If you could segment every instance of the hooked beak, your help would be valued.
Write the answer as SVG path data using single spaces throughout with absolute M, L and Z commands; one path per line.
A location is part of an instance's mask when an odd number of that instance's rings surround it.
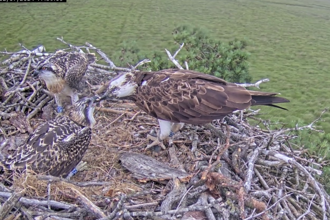
M 96 101 L 99 102 L 103 100 L 113 101 L 114 100 L 118 100 L 111 94 L 112 93 L 108 91 L 106 92 L 102 95 L 103 96 L 97 97 Z
M 39 75 L 40 71 L 36 69 L 32 72 L 32 76 L 35 77 Z

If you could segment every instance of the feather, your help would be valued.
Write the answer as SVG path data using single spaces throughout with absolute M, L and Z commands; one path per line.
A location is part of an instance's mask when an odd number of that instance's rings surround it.
M 91 139 L 91 128 L 95 122 L 93 115 L 94 108 L 93 101 L 87 98 L 85 98 L 78 101 L 70 112 L 70 117 L 66 116 L 60 116 L 54 119 L 39 125 L 31 135 L 27 139 L 25 143 L 17 148 L 15 152 L 2 159 L 1 163 L 10 170 L 22 170 L 29 168 L 38 173 L 43 173 L 57 176 L 66 177 L 70 172 L 81 160 L 87 149 Z
M 273 93 L 250 91 L 233 83 L 227 82 L 219 78 L 190 70 L 181 70 L 169 69 L 155 72 L 136 72 L 133 79 L 136 84 L 136 92 L 131 96 L 135 101 L 136 105 L 150 115 L 157 118 L 173 122 L 180 122 L 194 124 L 201 124 L 209 122 L 215 119 L 221 119 L 226 115 L 236 110 L 241 110 L 247 108 L 252 105 L 268 105 L 273 106 L 273 103 L 277 103 L 290 102 L 286 98 L 276 97 L 277 93 Z
M 73 103 L 78 100 L 78 97 L 75 90 L 78 90 L 81 82 L 87 70 L 89 64 L 95 61 L 95 54 L 88 54 L 77 52 L 70 52 L 58 51 L 53 55 L 39 64 L 34 72 L 34 75 L 38 75 L 40 79 L 45 82 L 48 90 L 55 95 L 55 99 L 58 106 L 61 106 L 62 104 L 59 97 L 60 95 L 71 96 L 72 105 Z
M 160 132 L 152 144 L 146 146 L 149 148 L 157 144 L 164 148 L 163 140 L 168 137 L 169 133 L 176 125 L 176 123 L 187 123 L 197 125 L 204 124 L 216 119 L 221 119 L 236 110 L 241 110 L 247 108 L 252 105 L 265 105 L 282 108 L 272 103 L 280 103 L 289 102 L 289 100 L 280 97 L 276 97 L 277 93 L 273 93 L 250 91 L 243 87 L 216 77 L 194 71 L 187 70 L 168 69 L 154 72 L 126 72 L 112 80 L 109 86 L 108 91 L 101 99 L 105 98 L 109 94 L 118 98 L 128 98 L 134 100 L 136 105 L 148 114 L 158 119 L 160 127 Z

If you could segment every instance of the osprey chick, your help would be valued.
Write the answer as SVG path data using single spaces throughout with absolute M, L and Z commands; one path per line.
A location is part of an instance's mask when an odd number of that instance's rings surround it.
M 276 97 L 277 93 L 250 91 L 243 87 L 226 81 L 217 77 L 189 70 L 168 69 L 154 72 L 136 72 L 134 73 L 128 72 L 118 76 L 111 82 L 107 93 L 117 98 L 122 98 L 129 97 L 134 100 L 136 105 L 148 114 L 158 119 L 160 127 L 160 132 L 157 139 L 151 144 L 147 146 L 147 149 L 159 143 L 164 149 L 163 140 L 169 136 L 171 131 L 180 129 L 184 123 L 198 125 L 208 123 L 215 119 L 221 119 L 236 110 L 242 110 L 254 105 L 264 105 L 275 106 L 274 103 L 280 103 L 289 102 L 289 100 L 280 97 Z
M 52 56 L 41 63 L 38 66 L 32 75 L 38 75 L 40 79 L 45 82 L 48 90 L 54 94 L 55 99 L 57 106 L 57 110 L 59 113 L 63 111 L 62 101 L 61 103 L 60 95 L 70 96 L 73 105 L 79 98 L 75 91 L 77 89 L 79 89 L 79 84 L 86 72 L 89 64 L 95 62 L 95 54 L 88 54 L 77 52 L 70 52 L 58 51 Z
M 5 169 L 14 170 L 23 170 L 27 168 L 32 169 L 34 172 L 47 174 L 55 176 L 65 177 L 73 170 L 83 157 L 89 145 L 91 137 L 91 129 L 95 123 L 93 98 L 84 98 L 76 102 L 69 113 L 69 116 L 60 116 L 42 124 L 31 134 L 24 144 L 17 148 L 13 154 L 11 154 L 5 158 L 1 162 Z

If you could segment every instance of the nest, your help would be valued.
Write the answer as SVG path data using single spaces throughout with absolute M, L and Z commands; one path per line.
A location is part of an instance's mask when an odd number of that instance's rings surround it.
M 306 126 L 293 128 L 272 130 L 269 123 L 257 117 L 258 111 L 238 111 L 226 117 L 222 120 L 214 121 L 211 126 L 196 126 L 188 125 L 169 139 L 167 151 L 156 147 L 148 151 L 143 150 L 148 143 L 147 134 L 155 135 L 158 125 L 156 120 L 142 112 L 130 101 L 112 102 L 108 101 L 100 104 L 96 109 L 97 124 L 93 129 L 92 141 L 83 159 L 87 167 L 68 180 L 29 172 L 15 173 L 10 184 L 3 178 L 0 187 L 0 219 L 145 219 L 149 218 L 174 219 L 329 219 L 330 198 L 316 178 L 321 175 L 325 162 L 320 163 L 303 149 L 292 148 L 295 130 L 314 129 L 313 125 L 318 119 Z M 5 52 L 0 71 L 0 99 L 1 147 L 11 150 L 22 143 L 39 123 L 55 117 L 53 97 L 39 80 L 30 76 L 38 62 L 50 55 L 45 52 L 43 46 L 31 51 L 27 49 L 17 52 Z M 67 43 L 62 39 L 58 39 L 70 47 L 62 50 L 94 50 L 108 65 L 94 64 L 89 67 L 86 76 L 86 84 L 80 96 L 88 96 L 105 91 L 109 80 L 119 71 L 126 71 L 130 69 L 116 67 L 102 51 L 89 44 L 80 48 Z M 255 120 L 256 125 L 250 125 L 249 120 Z M 176 61 L 168 52 L 170 59 Z

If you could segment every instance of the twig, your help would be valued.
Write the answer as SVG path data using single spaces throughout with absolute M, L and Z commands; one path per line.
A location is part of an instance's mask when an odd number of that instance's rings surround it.
M 263 150 L 262 152 L 266 155 L 271 155 L 279 159 L 284 161 L 289 164 L 291 164 L 295 166 L 300 170 L 306 175 L 308 176 L 309 182 L 313 187 L 319 195 L 321 200 L 321 205 L 323 213 L 323 218 L 324 220 L 328 219 L 327 216 L 328 211 L 330 210 L 330 205 L 329 207 L 330 202 L 325 194 L 326 194 L 319 184 L 315 179 L 308 171 L 308 170 L 304 168 L 301 164 L 297 163 L 294 159 L 274 151 Z
M 186 208 L 181 208 L 178 210 L 170 210 L 167 212 L 166 213 L 162 212 L 130 212 L 131 216 L 136 217 L 141 216 L 145 217 L 154 216 L 162 216 L 166 215 L 179 214 L 184 213 L 190 211 L 203 211 L 211 207 L 215 204 L 221 202 L 222 198 L 218 198 L 220 199 L 214 200 L 214 201 L 209 203 L 206 205 L 192 205 Z M 101 219 L 104 220 L 106 219 Z
M 222 140 L 226 139 L 227 137 L 221 130 L 214 127 L 211 123 L 208 123 L 204 125 L 204 126 L 212 131 L 212 133 L 213 133 Z
M 187 61 L 183 62 L 185 63 L 186 70 L 189 70 L 189 66 Z
M 0 110 L 0 116 L 3 117 L 7 118 L 14 117 L 18 114 L 14 112 L 9 113 L 1 112 Z
M 45 216 L 50 217 L 57 219 L 65 219 L 70 218 L 77 219 L 82 214 L 81 211 L 77 211 L 70 213 L 55 212 L 37 211 L 28 211 L 29 215 L 32 216 Z M 59 218 L 55 218 L 56 217 L 61 217 Z
M 90 67 L 92 67 L 96 69 L 111 70 L 113 70 L 113 67 L 100 64 L 94 63 L 90 64 Z M 116 75 L 118 74 L 114 72 L 110 72 L 114 75 Z
M 321 112 L 321 113 L 319 117 L 314 120 L 309 124 L 304 126 L 298 127 L 298 124 L 296 124 L 295 128 L 283 129 L 278 131 L 274 131 L 274 134 L 277 136 L 284 134 L 282 133 L 287 133 L 291 131 L 299 131 L 307 129 L 318 132 L 322 133 L 325 131 L 315 129 L 314 124 L 318 122 L 322 119 L 323 114 L 324 114 L 329 111 L 328 107 Z
M 72 48 L 78 51 L 80 51 L 82 50 L 80 49 L 85 47 L 81 47 L 75 46 L 64 41 L 63 37 L 59 38 L 58 36 L 56 39 L 65 44 L 71 48 Z
M 290 196 L 292 195 L 290 194 L 288 194 L 284 196 L 278 200 L 277 201 L 277 202 L 273 204 L 263 211 L 257 214 L 253 215 L 251 215 L 251 216 L 244 219 L 245 220 L 255 219 L 260 216 L 264 214 L 268 211 L 272 209 L 274 207 L 281 201 Z
M 85 44 L 92 49 L 96 50 L 96 51 L 105 61 L 106 62 L 109 64 L 112 69 L 116 69 L 117 68 L 115 64 L 108 58 L 106 54 L 99 49 L 95 47 L 91 44 L 87 42 Z M 128 71 L 130 71 L 129 69 Z
M 49 203 L 49 205 L 53 208 L 64 209 L 73 209 L 78 207 L 75 205 L 67 204 L 60 202 L 55 201 L 53 200 L 47 201 L 43 201 L 35 199 L 28 199 L 23 197 L 18 201 L 26 205 L 33 206 L 43 206 L 47 207 Z M 0 192 L 0 197 L 8 198 L 14 194 L 7 192 Z
M 68 183 L 81 187 L 98 186 L 109 185 L 112 183 L 108 182 L 93 181 L 87 182 L 76 182 L 69 180 L 58 177 L 56 177 L 48 175 L 39 175 L 36 177 L 40 180 L 43 180 L 55 182 L 64 182 Z
M 24 192 L 24 191 L 17 193 L 13 193 L 7 201 L 1 206 L 0 207 L 0 220 L 4 220 L 6 216 L 17 203 L 21 198 Z
M 26 79 L 28 74 L 29 74 L 30 66 L 31 66 L 32 58 L 30 58 L 29 61 L 25 74 L 20 84 L 18 85 L 23 85 Z
M 182 43 L 179 48 L 175 53 L 173 56 L 173 58 L 175 58 L 181 50 L 183 48 L 184 44 L 185 43 Z
M 136 64 L 132 69 L 132 70 L 136 71 L 136 70 L 138 67 L 150 62 L 152 61 L 148 59 L 145 59 L 141 61 Z
M 322 130 L 318 130 L 314 128 L 314 124 L 319 121 L 320 121 L 324 113 L 325 115 L 326 111 L 327 113 L 329 109 L 327 108 L 323 110 L 318 118 L 317 118 L 312 122 L 308 125 L 300 127 L 299 128 L 296 124 L 296 130 L 303 130 L 307 128 L 308 129 L 318 132 L 323 132 Z
M 28 220 L 34 220 L 33 216 L 31 215 L 29 210 L 23 206 L 20 208 L 20 209 Z
M 258 81 L 255 83 L 250 83 L 236 84 L 243 87 L 256 87 L 256 88 L 260 89 L 259 85 L 262 83 L 271 81 L 267 78 L 266 79 L 262 79 Z
M 208 220 L 216 220 L 216 219 L 211 209 L 211 207 L 207 208 L 206 208 L 204 212 L 205 212 L 206 215 Z M 208 205 L 207 199 L 208 195 L 204 192 L 205 193 L 202 193 L 199 199 L 200 199 L 201 204 L 205 206 Z
M 109 113 L 122 114 L 127 114 L 129 116 L 133 117 L 135 114 L 132 112 L 126 111 L 122 111 L 109 108 L 98 107 L 94 108 L 98 111 L 109 112 Z
M 149 203 L 145 203 L 134 205 L 129 206 L 125 206 L 125 208 L 129 210 L 134 209 L 135 209 L 151 206 L 156 206 L 160 203 L 158 202 L 151 202 Z
M 251 188 L 251 183 L 252 181 L 254 168 L 255 162 L 256 161 L 259 154 L 260 149 L 257 147 L 253 152 L 252 156 L 249 159 L 248 163 L 248 167 L 246 176 L 244 185 L 245 191 L 246 192 L 250 192 Z
M 174 55 L 172 56 L 170 52 L 166 49 L 165 50 L 169 58 L 179 69 L 183 69 L 183 68 L 175 58 L 176 56 L 180 51 L 183 47 L 184 45 L 184 44 L 183 42 L 180 46 L 180 48 L 176 51 Z
M 52 99 L 52 97 L 48 97 L 50 96 L 46 97 L 43 101 L 41 101 L 38 105 L 27 117 L 28 121 L 29 120 L 37 114 L 42 108 L 42 107 Z
M 126 114 L 125 112 L 123 113 L 110 123 L 107 127 L 110 126 L 115 123 Z
M 112 220 L 121 208 L 122 208 L 123 204 L 123 203 L 126 199 L 127 198 L 125 194 L 123 194 L 121 195 L 116 207 L 112 212 L 111 214 L 106 217 L 99 219 L 100 220 Z
M 69 189 L 74 193 L 74 197 L 79 200 L 86 209 L 92 214 L 96 217 L 98 218 L 102 218 L 106 217 L 106 216 L 100 208 L 93 203 L 85 196 L 71 184 L 63 182 L 64 185 L 68 187 L 68 189 Z
M 182 195 L 186 192 L 186 188 L 184 184 L 183 184 L 176 178 L 174 179 L 173 180 L 173 184 L 174 186 L 171 192 L 168 193 L 166 197 L 163 201 L 161 205 L 161 211 L 166 213 L 167 211 L 171 210 L 172 205 L 182 198 L 183 198 Z

